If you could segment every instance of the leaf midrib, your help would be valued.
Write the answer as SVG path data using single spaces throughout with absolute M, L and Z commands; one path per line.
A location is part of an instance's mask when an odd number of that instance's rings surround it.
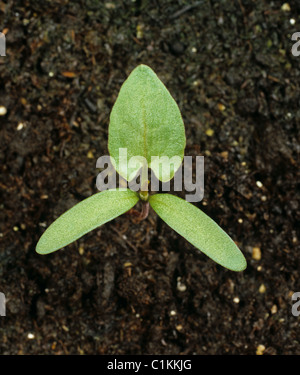
M 143 149 L 144 155 L 143 155 L 149 164 L 147 149 L 147 132 L 146 115 L 146 111 L 144 99 L 144 95 L 142 95 L 141 98 L 142 117 L 143 131 L 143 136 L 142 134 L 143 139 L 144 151 Z M 148 89 L 148 81 L 145 86 L 146 86 L 146 91 L 145 89 L 146 93 Z

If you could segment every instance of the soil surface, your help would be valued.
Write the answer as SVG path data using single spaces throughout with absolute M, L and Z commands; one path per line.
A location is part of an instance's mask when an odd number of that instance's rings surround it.
M 0 317 L 0 354 L 299 354 L 299 318 L 292 314 L 292 293 L 300 291 L 299 274 L 299 233 L 296 228 L 300 218 L 299 187 L 300 57 L 293 57 L 291 35 L 300 29 L 300 1 L 203 0 L 191 2 L 182 0 L 74 1 L 0 0 L 0 29 L 6 36 L 6 57 L 0 57 L 0 193 L 0 291 L 6 295 L 6 317 Z M 35 253 L 36 243 L 46 228 L 63 212 L 85 198 L 96 193 L 96 158 L 107 154 L 109 115 L 121 85 L 131 71 L 140 63 L 149 65 L 165 84 L 180 107 L 185 124 L 187 140 L 186 156 L 205 155 L 205 195 L 203 201 L 195 204 L 217 222 L 237 242 L 249 263 L 245 272 L 235 273 L 219 266 L 174 232 L 151 210 L 148 218 L 137 225 L 128 213 L 93 231 L 64 249 L 45 257 Z

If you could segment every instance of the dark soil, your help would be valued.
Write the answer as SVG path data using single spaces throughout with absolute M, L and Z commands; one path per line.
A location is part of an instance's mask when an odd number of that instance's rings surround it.
M 0 189 L 1 193 L 0 230 L 0 291 L 6 294 L 6 317 L 0 317 L 0 354 L 256 354 L 259 345 L 264 345 L 264 354 L 299 354 L 299 317 L 292 316 L 292 293 L 299 291 L 299 233 L 295 230 L 300 217 L 299 188 L 300 57 L 293 57 L 291 35 L 300 30 L 299 1 L 289 1 L 290 11 L 281 9 L 284 1 L 229 1 L 205 0 L 190 9 L 185 8 L 190 2 L 181 0 L 153 1 L 76 1 L 0 0 L 0 29 L 6 34 L 7 57 L 0 57 L 0 106 L 7 108 L 7 114 L 0 117 Z M 186 128 L 187 142 L 186 155 L 205 155 L 205 199 L 196 205 L 222 226 L 237 243 L 247 258 L 248 268 L 238 274 L 220 267 L 174 232 L 151 211 L 148 218 L 136 225 L 129 215 L 124 215 L 85 236 L 62 250 L 47 256 L 38 255 L 35 251 L 36 243 L 47 226 L 65 210 L 96 192 L 96 158 L 107 154 L 107 135 L 110 112 L 121 85 L 131 71 L 140 63 L 150 65 L 166 85 L 181 109 Z M 261 250 L 261 259 L 252 259 L 255 246 Z

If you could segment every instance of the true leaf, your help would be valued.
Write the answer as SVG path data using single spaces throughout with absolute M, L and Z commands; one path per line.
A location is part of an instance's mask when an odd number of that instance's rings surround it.
M 247 266 L 245 258 L 239 249 L 233 241 L 219 226 L 219 225 L 198 208 L 190 203 L 173 195 L 167 194 L 155 194 L 150 197 L 149 201 L 151 206 L 154 210 L 168 225 L 192 244 L 217 263 L 233 271 L 243 271 Z
M 108 190 L 95 194 L 79 203 L 64 213 L 50 225 L 41 237 L 36 247 L 37 254 L 46 254 L 51 253 L 67 245 L 81 237 L 88 232 L 115 218 L 129 210 L 136 204 L 139 199 L 136 193 L 128 189 L 124 190 L 114 189 L 116 190 Z
M 156 176 L 162 181 L 167 181 L 171 179 L 180 165 L 184 154 L 185 142 L 185 133 L 183 121 L 178 106 L 167 89 L 151 68 L 145 65 L 138 65 L 131 73 L 122 86 L 110 116 L 108 147 L 114 166 L 119 174 L 127 180 L 131 180 L 137 173 L 142 166 L 142 161 L 137 160 L 137 164 L 128 169 L 128 162 L 131 157 L 141 156 L 147 161 L 148 167 L 152 169 Z M 164 157 L 172 158 L 177 157 L 171 170 L 168 168 L 160 168 L 160 164 L 158 160 L 151 162 L 151 156 Z M 119 148 L 127 148 L 127 159 L 123 163 L 119 157 Z

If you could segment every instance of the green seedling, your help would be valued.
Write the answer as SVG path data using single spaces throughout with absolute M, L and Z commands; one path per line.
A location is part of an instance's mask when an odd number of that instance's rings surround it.
M 148 167 L 152 170 L 157 178 L 163 182 L 171 180 L 182 163 L 186 141 L 184 125 L 178 106 L 164 85 L 150 67 L 143 65 L 139 65 L 132 72 L 122 86 L 110 116 L 108 147 L 114 168 L 125 180 L 130 181 L 140 173 L 140 190 L 136 192 L 127 188 L 118 188 L 102 191 L 82 201 L 70 209 L 53 222 L 40 238 L 36 248 L 38 254 L 49 254 L 64 247 L 78 239 L 90 231 L 127 212 L 135 212 L 133 208 L 138 201 L 142 201 L 143 207 L 140 219 L 145 218 L 150 205 L 160 218 L 164 221 L 174 230 L 198 249 L 217 263 L 233 271 L 243 271 L 246 267 L 246 261 L 243 255 L 232 239 L 209 217 L 194 205 L 183 199 L 167 193 L 148 194 Z M 175 158 L 171 168 L 162 168 L 152 156 Z M 127 149 L 127 157 L 125 161 L 119 157 L 119 151 L 122 147 Z M 143 157 L 134 164 L 129 163 L 130 158 L 136 155 Z

